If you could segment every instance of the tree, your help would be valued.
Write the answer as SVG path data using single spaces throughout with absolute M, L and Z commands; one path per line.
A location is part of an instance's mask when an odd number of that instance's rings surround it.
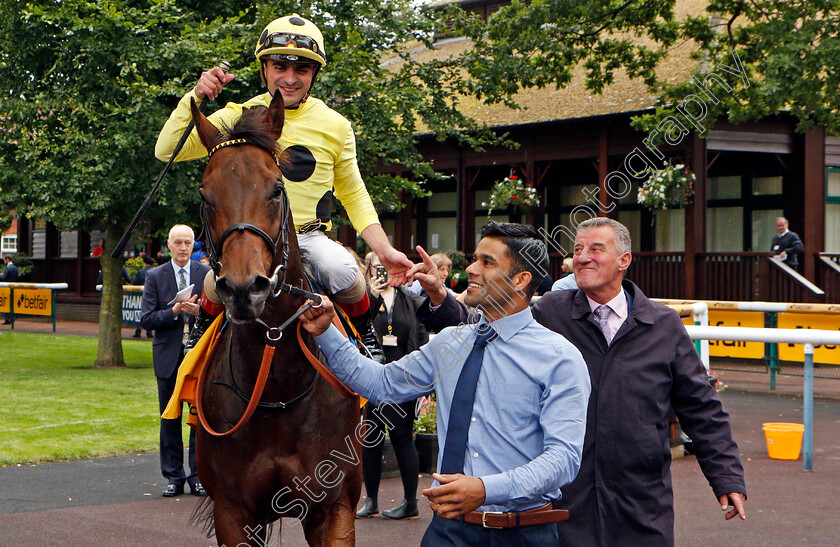
M 789 109 L 798 121 L 797 129 L 802 132 L 818 124 L 835 134 L 840 133 L 840 71 L 840 4 L 835 0 L 714 0 L 678 19 L 674 14 L 675 0 L 605 0 L 582 2 L 575 0 L 533 0 L 529 4 L 516 0 L 494 13 L 485 24 L 477 17 L 456 21 L 455 32 L 472 37 L 476 46 L 464 54 L 464 65 L 471 75 L 470 91 L 486 101 L 513 104 L 512 96 L 521 88 L 568 85 L 577 66 L 585 66 L 587 88 L 597 93 L 613 82 L 616 71 L 622 70 L 633 78 L 640 78 L 660 99 L 655 112 L 636 117 L 634 127 L 648 132 L 669 115 L 681 119 L 685 127 L 696 128 L 675 108 L 688 96 L 699 92 L 691 81 L 670 82 L 668 74 L 658 74 L 657 68 L 673 46 L 687 42 L 696 48 L 693 56 L 698 64 L 694 77 L 699 80 L 722 64 L 732 67 L 736 56 L 744 73 L 717 72 L 728 88 L 738 88 L 737 93 L 722 94 L 718 103 L 707 101 L 706 124 L 697 132 L 706 136 L 713 120 L 724 115 L 733 123 L 764 118 Z
M 743 76 L 722 70 L 715 71 L 734 92 L 715 94 L 719 102 L 705 101 L 710 110 L 706 116 L 709 121 L 725 115 L 734 124 L 774 115 L 783 110 L 789 110 L 797 120 L 797 131 L 805 131 L 819 124 L 834 134 L 840 133 L 840 69 L 840 3 L 835 0 L 712 0 L 703 13 L 691 14 L 681 21 L 679 33 L 683 39 L 694 41 L 699 46 L 695 58 L 702 63 L 695 74 L 696 79 L 702 79 L 706 73 L 722 64 L 732 67 L 736 59 L 743 67 Z M 662 106 L 654 113 L 639 117 L 635 127 L 644 130 L 653 129 L 666 115 L 681 116 L 674 108 L 689 95 L 697 92 L 697 87 L 689 81 L 671 84 L 661 80 L 652 87 L 661 94 Z M 709 124 L 701 134 L 708 134 Z
M 121 260 L 110 259 L 110 251 L 163 165 L 154 160 L 152 151 L 159 129 L 181 96 L 193 86 L 202 70 L 228 59 L 238 77 L 217 100 L 220 105 L 229 100 L 242 102 L 262 89 L 253 55 L 254 44 L 265 23 L 283 14 L 296 12 L 315 21 L 324 30 L 330 62 L 320 76 L 314 92 L 353 121 L 358 135 L 359 160 L 379 210 L 399 210 L 401 190 L 422 195 L 422 180 L 438 176 L 416 151 L 412 137 L 421 123 L 442 138 L 452 137 L 476 146 L 493 138 L 475 122 L 461 115 L 451 97 L 468 89 L 458 67 L 447 62 L 418 64 L 409 56 L 409 45 L 430 42 L 438 13 L 417 10 L 409 0 L 337 2 L 328 0 L 307 2 L 280 1 L 254 7 L 248 2 L 229 0 L 211 3 L 194 0 L 67 0 L 26 4 L 13 0 L 0 0 L 0 65 L 7 75 L 0 90 L 0 111 L 4 134 L 0 164 L 0 200 L 20 216 L 49 220 L 61 228 L 90 230 L 95 224 L 105 231 L 107 251 L 102 257 L 103 285 L 97 365 L 123 365 L 120 336 Z M 193 162 L 173 167 L 146 216 L 152 232 L 164 232 L 175 222 L 195 221 L 198 209 L 197 184 L 203 164 Z M 386 163 L 406 166 L 410 175 L 374 175 L 373 168 Z M 388 56 L 402 61 L 389 70 L 382 63 Z
M 0 5 L 0 65 L 7 73 L 0 96 L 0 110 L 5 132 L 0 168 L 0 199 L 21 216 L 52 221 L 63 229 L 88 229 L 97 224 L 104 230 L 108 251 L 102 256 L 103 285 L 97 365 L 124 366 L 120 338 L 121 310 L 121 259 L 110 259 L 110 251 L 150 185 L 151 174 L 160 169 L 152 155 L 153 141 L 168 111 L 161 92 L 178 81 L 193 80 L 195 69 L 216 54 L 232 52 L 232 36 L 245 27 L 235 17 L 227 24 L 204 25 L 198 15 L 184 9 L 188 3 L 110 0 L 91 3 L 74 0 L 29 4 L 5 0 Z M 189 180 L 196 180 L 198 165 L 181 168 L 164 186 L 158 205 L 148 218 L 158 227 L 168 219 L 193 217 L 198 201 Z M 179 36 L 203 33 L 218 39 L 215 47 L 192 47 L 179 41 Z

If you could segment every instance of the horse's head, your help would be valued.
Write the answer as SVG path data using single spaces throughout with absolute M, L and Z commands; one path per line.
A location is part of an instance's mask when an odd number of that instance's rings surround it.
M 244 111 L 242 118 L 225 136 L 192 104 L 192 115 L 200 140 L 211 154 L 203 176 L 200 192 L 204 207 L 208 249 L 216 277 L 216 290 L 226 308 L 228 318 L 235 324 L 248 323 L 259 317 L 272 290 L 273 272 L 281 262 L 280 253 L 288 252 L 287 243 L 291 221 L 288 199 L 276 158 L 277 144 L 284 122 L 284 107 L 281 94 L 276 92 L 269 108 L 256 108 Z

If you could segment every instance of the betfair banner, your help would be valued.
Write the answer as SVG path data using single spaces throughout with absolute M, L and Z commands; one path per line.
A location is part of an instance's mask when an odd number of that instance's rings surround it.
M 761 359 L 765 353 L 764 343 L 758 342 L 728 341 L 720 341 L 710 340 L 709 345 L 709 353 L 711 357 L 727 357 Z M 709 326 L 715 326 L 764 328 L 764 312 L 719 311 L 709 311 Z
M 827 315 L 796 313 L 780 313 L 778 319 L 778 328 L 797 329 L 840 330 L 840 315 Z M 840 348 L 835 345 L 814 345 L 814 363 L 840 364 Z M 778 344 L 780 359 L 784 361 L 796 361 L 801 362 L 804 360 L 803 345 L 785 344 Z
M 52 297 L 53 291 L 48 289 L 14 289 L 14 295 L 13 312 L 17 314 L 50 316 L 52 313 Z
M 0 287 L 0 313 L 9 313 L 11 308 L 11 289 L 7 287 Z

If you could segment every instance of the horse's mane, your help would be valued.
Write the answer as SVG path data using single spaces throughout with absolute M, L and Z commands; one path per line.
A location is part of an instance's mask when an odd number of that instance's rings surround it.
M 256 146 L 264 150 L 274 156 L 279 156 L 281 151 L 279 144 L 275 136 L 270 133 L 267 125 L 264 120 L 268 107 L 259 106 L 243 109 L 242 115 L 236 124 L 232 127 L 226 128 L 224 132 L 227 133 L 228 138 L 225 140 L 240 139 L 245 139 L 248 143 Z

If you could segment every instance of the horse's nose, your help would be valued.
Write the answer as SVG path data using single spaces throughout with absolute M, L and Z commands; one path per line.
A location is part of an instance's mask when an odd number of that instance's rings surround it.
M 263 304 L 271 293 L 270 281 L 266 276 L 258 275 L 248 279 L 242 283 L 235 283 L 224 276 L 216 279 L 216 292 L 226 304 L 231 304 L 236 308 L 248 307 L 255 308 Z

